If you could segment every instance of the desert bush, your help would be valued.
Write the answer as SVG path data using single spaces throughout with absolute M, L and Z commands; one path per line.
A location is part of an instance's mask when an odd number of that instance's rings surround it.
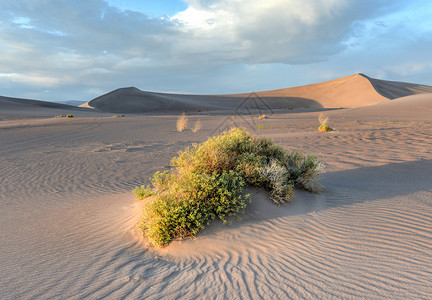
M 235 215 L 242 212 L 246 206 L 249 196 L 242 193 L 245 185 L 265 187 L 269 192 L 270 200 L 279 205 L 288 201 L 293 197 L 293 189 L 294 185 L 311 190 L 308 184 L 318 177 L 323 166 L 314 156 L 304 155 L 299 152 L 288 152 L 269 139 L 252 137 L 245 129 L 234 128 L 216 137 L 210 138 L 202 144 L 186 149 L 171 161 L 172 170 L 168 171 L 155 173 L 151 179 L 151 186 L 137 187 L 134 191 L 135 195 L 141 199 L 153 196 L 144 206 L 144 214 L 140 228 L 149 240 L 151 244 L 157 247 L 163 247 L 175 238 L 181 238 L 194 235 L 204 228 L 211 220 L 220 219 L 226 223 L 228 216 Z
M 322 132 L 331 132 L 333 130 L 329 125 L 325 124 L 321 124 L 318 128 L 319 131 Z
M 180 132 L 184 131 L 187 127 L 188 123 L 188 118 L 184 112 L 178 119 L 176 125 L 177 131 Z

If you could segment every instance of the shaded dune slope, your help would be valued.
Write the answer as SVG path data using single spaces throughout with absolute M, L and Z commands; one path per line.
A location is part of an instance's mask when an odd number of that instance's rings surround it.
M 40 107 L 44 108 L 63 109 L 70 109 L 81 110 L 77 107 L 69 105 L 51 102 L 35 100 L 22 99 L 20 98 L 4 97 L 0 96 L 0 109 L 9 110 L 13 109 L 32 108 Z
M 133 87 L 118 89 L 96 98 L 81 106 L 91 107 L 102 111 L 120 113 L 161 112 L 202 111 L 216 111 L 231 110 L 250 111 L 258 109 L 330 108 L 352 108 L 373 105 L 409 95 L 424 93 L 432 93 L 432 87 L 414 84 L 373 79 L 362 74 L 353 75 L 325 82 L 296 87 L 253 93 L 226 95 L 190 95 L 161 93 L 142 91 Z

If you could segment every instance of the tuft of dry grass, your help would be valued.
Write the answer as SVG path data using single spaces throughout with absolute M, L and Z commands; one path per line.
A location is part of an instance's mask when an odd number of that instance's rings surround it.
M 176 125 L 178 133 L 183 131 L 187 128 L 188 122 L 188 118 L 184 112 L 178 119 Z
M 193 129 L 192 127 L 192 132 L 194 133 L 198 132 L 201 128 L 202 126 L 201 121 L 198 119 L 195 123 Z

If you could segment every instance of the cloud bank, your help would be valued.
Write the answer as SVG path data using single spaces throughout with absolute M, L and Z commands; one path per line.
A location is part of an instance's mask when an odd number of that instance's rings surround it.
M 329 79 L 362 71 L 372 76 L 387 76 L 397 80 L 427 78 L 431 74 L 432 64 L 430 57 L 432 22 L 429 18 L 432 6 L 425 1 L 366 0 L 360 1 L 338 0 L 275 0 L 269 1 L 247 0 L 189 0 L 187 9 L 169 17 L 153 18 L 144 13 L 118 9 L 101 0 L 7 0 L 0 3 L 0 36 L 2 43 L 0 50 L 0 95 L 37 98 L 47 100 L 90 99 L 115 88 L 134 85 L 142 89 L 164 91 L 210 93 L 224 93 L 276 88 Z

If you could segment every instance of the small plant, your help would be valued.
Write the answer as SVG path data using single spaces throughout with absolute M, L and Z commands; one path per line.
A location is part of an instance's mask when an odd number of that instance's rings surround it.
M 199 119 L 195 122 L 194 128 L 193 126 L 192 131 L 194 133 L 198 132 L 201 128 L 202 127 L 201 122 Z
M 260 130 L 264 129 L 264 125 L 262 124 L 258 124 L 257 129 Z
M 265 114 L 259 116 L 259 120 L 262 120 L 267 118 Z
M 331 132 L 333 129 L 326 123 L 329 121 L 329 117 L 322 113 L 319 116 L 320 127 L 319 125 L 318 130 L 321 132 Z
M 330 132 L 334 130 L 326 124 L 321 124 L 318 128 L 319 131 L 322 132 Z
M 188 118 L 184 112 L 178 119 L 176 125 L 177 131 L 180 132 L 184 131 L 187 127 L 188 123 Z
M 63 117 L 69 118 L 73 118 L 73 115 L 71 114 L 66 115 L 62 114 L 63 115 L 58 115 L 54 117 L 57 118 L 65 118 Z
M 151 195 L 153 198 L 144 204 L 144 213 L 139 228 L 153 246 L 162 247 L 170 243 L 173 239 L 193 236 L 203 229 L 211 220 L 220 219 L 227 223 L 227 217 L 241 213 L 249 201 L 249 196 L 242 193 L 245 185 L 263 187 L 269 191 L 271 201 L 279 205 L 288 201 L 293 197 L 293 187 L 297 185 L 311 191 L 309 184 L 317 178 L 322 169 L 322 164 L 315 156 L 304 155 L 299 152 L 288 153 L 281 147 L 276 145 L 269 139 L 252 137 L 245 129 L 234 128 L 191 148 L 188 148 L 172 159 L 171 163 L 172 169 L 168 171 L 155 173 L 151 179 L 151 186 L 144 186 L 138 187 L 133 191 L 137 197 L 142 199 Z
M 149 185 L 145 186 L 144 185 L 140 187 L 136 187 L 133 191 L 133 192 L 138 199 L 141 200 L 142 200 L 153 195 L 153 192 L 150 186 Z

